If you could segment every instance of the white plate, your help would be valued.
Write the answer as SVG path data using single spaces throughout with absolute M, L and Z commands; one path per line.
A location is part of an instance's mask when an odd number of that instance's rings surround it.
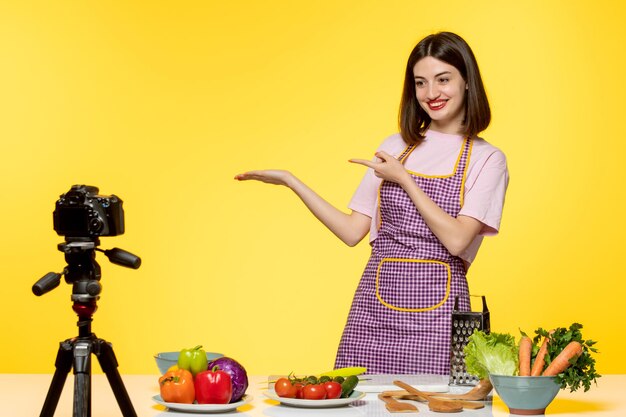
M 320 400 L 299 399 L 279 397 L 274 390 L 269 390 L 262 392 L 265 396 L 273 400 L 278 401 L 282 404 L 294 407 L 307 408 L 329 408 L 340 407 L 348 405 L 363 398 L 366 394 L 364 392 L 354 391 L 348 398 L 344 398 Z
M 159 394 L 152 397 L 155 402 L 166 407 L 171 410 L 192 413 L 220 413 L 234 410 L 239 407 L 252 401 L 253 396 L 245 394 L 240 401 L 234 403 L 224 404 L 189 404 L 165 402 Z

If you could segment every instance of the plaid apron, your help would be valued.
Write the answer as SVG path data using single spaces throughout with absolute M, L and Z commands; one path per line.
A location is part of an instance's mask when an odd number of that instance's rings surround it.
M 371 374 L 449 374 L 451 325 L 451 317 L 455 296 L 459 296 L 459 310 L 466 311 L 470 310 L 469 297 L 464 264 L 460 258 L 450 254 L 428 227 L 407 194 L 396 182 L 383 181 L 379 189 L 380 225 L 377 238 L 372 242 L 372 252 L 357 289 L 338 349 L 335 367 L 365 366 Z M 440 207 L 453 217 L 457 216 L 462 206 L 465 175 L 471 152 L 472 140 L 466 139 L 461 148 L 453 174 L 440 176 L 426 176 L 409 171 L 420 188 Z M 416 146 L 408 146 L 398 159 L 403 162 Z

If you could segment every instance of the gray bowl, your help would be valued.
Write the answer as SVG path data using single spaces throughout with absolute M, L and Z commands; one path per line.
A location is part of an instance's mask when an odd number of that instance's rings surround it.
M 154 355 L 155 360 L 158 368 L 161 375 L 165 374 L 170 367 L 177 364 L 180 351 L 173 351 L 169 352 L 161 352 Z M 216 359 L 225 356 L 220 353 L 210 352 L 206 352 L 207 358 L 209 362 Z
M 560 389 L 560 385 L 556 383 L 556 377 L 540 376 L 516 376 L 490 375 L 491 382 L 498 395 L 507 406 L 511 414 L 524 415 L 536 415 L 545 414 L 545 409 L 557 395 Z

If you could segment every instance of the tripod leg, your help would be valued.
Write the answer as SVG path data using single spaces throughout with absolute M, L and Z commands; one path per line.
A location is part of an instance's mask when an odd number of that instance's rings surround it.
M 72 345 L 71 341 L 67 340 L 60 343 L 55 363 L 55 372 L 43 406 L 39 417 L 53 417 L 64 386 L 68 374 L 72 367 L 73 359 Z
M 117 368 L 118 364 L 112 346 L 103 339 L 98 339 L 94 342 L 98 345 L 94 352 L 98 358 L 101 367 L 106 376 L 115 396 L 124 417 L 138 417 L 135 411 Z
M 73 357 L 74 359 L 74 375 L 75 373 L 74 390 L 73 417 L 91 417 L 91 356 L 92 350 L 91 341 L 78 339 L 74 347 Z

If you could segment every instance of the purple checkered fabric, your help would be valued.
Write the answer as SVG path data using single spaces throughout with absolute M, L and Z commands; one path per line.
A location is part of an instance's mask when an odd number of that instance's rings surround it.
M 372 244 L 372 253 L 357 289 L 338 349 L 335 367 L 365 366 L 370 374 L 449 374 L 451 323 L 451 317 L 455 296 L 459 296 L 459 310 L 466 311 L 470 309 L 468 288 L 462 259 L 450 254 L 428 227 L 404 190 L 396 183 L 383 181 L 380 190 L 380 203 L 381 225 L 376 239 Z M 460 211 L 464 174 L 470 154 L 471 140 L 465 140 L 455 171 L 451 176 L 429 177 L 411 173 L 418 186 L 437 204 L 450 215 L 456 217 Z M 403 160 L 416 148 L 410 145 L 398 159 Z

